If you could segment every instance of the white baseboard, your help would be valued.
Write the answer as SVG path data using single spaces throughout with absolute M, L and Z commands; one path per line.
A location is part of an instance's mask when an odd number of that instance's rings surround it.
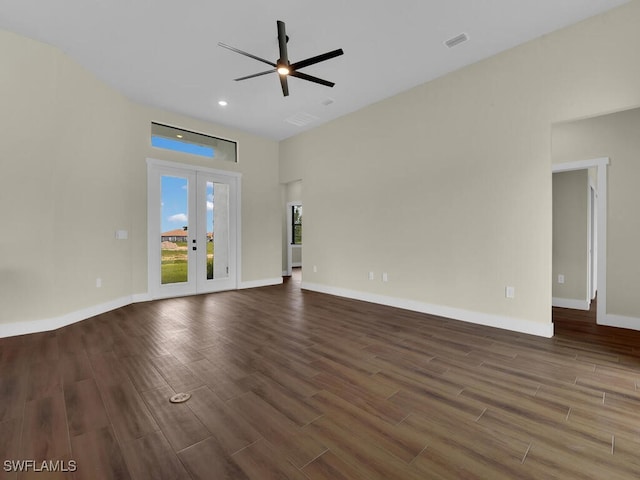
M 293 268 L 302 267 L 302 263 L 300 262 L 293 262 L 292 265 Z
M 640 318 L 633 317 L 629 317 L 618 315 L 610 314 L 606 314 L 604 319 L 598 317 L 597 321 L 598 325 L 602 325 L 635 330 L 640 330 Z
M 554 297 L 552 299 L 552 306 L 556 307 L 573 309 L 589 311 L 590 307 L 590 302 L 587 300 L 569 299 Z
M 0 324 L 0 338 L 43 332 L 54 330 L 128 305 L 152 300 L 151 294 L 145 293 L 141 293 L 119 298 L 111 301 L 72 312 L 56 317 L 46 319 Z M 275 278 L 264 279 L 246 282 L 241 282 L 238 289 L 243 289 L 282 284 L 284 280 L 280 277 Z
M 0 338 L 43 332 L 54 330 L 86 319 L 133 303 L 133 296 L 127 296 L 105 303 L 89 307 L 52 318 L 46 319 L 4 324 L 0 324 Z
M 520 319 L 482 313 L 456 308 L 437 305 L 411 300 L 362 292 L 306 282 L 302 282 L 301 288 L 307 290 L 339 296 L 419 312 L 492 327 L 549 338 L 553 336 L 553 323 L 541 323 Z
M 289 276 L 289 275 L 287 270 L 283 270 L 282 273 L 283 278 L 285 276 Z
M 252 281 L 240 282 L 238 289 L 245 289 L 276 285 L 284 283 L 282 277 L 274 277 L 276 278 L 261 279 Z
M 153 300 L 152 296 L 148 293 L 144 293 L 140 294 L 136 294 L 132 295 L 132 302 L 130 303 L 140 303 L 149 301 Z

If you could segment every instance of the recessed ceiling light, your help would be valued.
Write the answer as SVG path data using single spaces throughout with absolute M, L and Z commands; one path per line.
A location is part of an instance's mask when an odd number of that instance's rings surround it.
M 223 106 L 223 107 L 228 105 L 228 102 L 224 100 L 221 100 L 217 103 L 221 106 Z
M 177 134 L 176 137 L 179 138 L 183 138 L 183 135 L 179 134 Z

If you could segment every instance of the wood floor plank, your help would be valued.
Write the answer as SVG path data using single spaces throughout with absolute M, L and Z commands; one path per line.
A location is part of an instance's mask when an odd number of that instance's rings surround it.
M 77 464 L 76 480 L 127 480 L 131 478 L 119 445 L 110 426 L 91 430 L 86 433 L 71 438 L 73 457 Z
M 410 410 L 397 405 L 393 402 L 387 400 L 371 393 L 357 386 L 328 374 L 322 373 L 313 378 L 314 383 L 318 386 L 318 390 L 313 394 L 322 389 L 328 391 L 357 407 L 367 412 L 392 424 L 396 424 L 406 417 Z
M 91 378 L 93 378 L 93 372 L 87 354 L 83 350 L 70 352 L 65 350 L 60 352 L 59 370 L 63 385 Z
M 114 431 L 118 440 L 122 443 L 139 438 L 147 434 L 155 431 L 159 428 L 145 404 L 131 383 L 126 382 L 115 385 L 107 386 L 101 389 L 101 394 L 109 417 L 113 426 Z
M 26 365 L 21 365 L 20 368 L 15 368 L 14 371 L 9 372 L 7 368 L 0 377 L 0 422 L 19 417 L 22 418 L 27 395 L 27 391 L 28 369 Z
M 370 439 L 361 438 L 354 442 L 352 433 L 348 427 L 344 427 L 327 417 L 323 417 L 303 428 L 307 433 L 318 439 L 330 449 L 330 451 L 346 463 L 361 476 L 373 480 L 413 480 L 424 479 L 424 475 L 410 465 L 383 449 Z
M 350 428 L 356 442 L 358 437 L 369 439 L 385 450 L 409 464 L 427 445 L 427 436 L 422 432 L 403 423 L 392 425 L 338 397 L 325 390 L 314 395 L 313 400 L 317 402 L 318 406 L 326 411 L 326 416 L 342 426 Z
M 236 453 L 233 457 L 234 461 L 239 465 L 248 479 L 255 480 L 308 480 L 304 474 L 286 459 L 279 455 L 277 449 L 273 447 L 264 438 Z
M 211 389 L 221 398 L 225 400 L 239 396 L 248 391 L 248 387 L 242 382 L 232 378 L 227 374 L 225 370 L 207 359 L 192 362 L 187 365 L 188 368 L 198 380 Z
M 226 453 L 230 455 L 246 447 L 261 438 L 257 430 L 251 426 L 249 422 L 232 410 L 211 390 L 207 387 L 202 387 L 191 392 L 192 397 L 186 404 L 195 414 L 201 422 L 217 440 Z
M 100 393 L 94 379 L 89 379 L 64 385 L 64 394 L 69 434 L 75 436 L 83 434 L 95 429 L 100 429 L 110 425 Z
M 360 472 L 354 467 L 342 460 L 331 451 L 328 451 L 323 454 L 305 466 L 302 470 L 310 480 L 370 480 L 366 477 L 364 472 Z
M 208 480 L 212 479 L 221 480 L 250 480 L 237 463 L 232 459 L 231 455 L 227 454 L 214 437 L 210 437 L 205 440 L 189 447 L 179 452 L 178 455 L 193 480 Z
M 44 363 L 31 363 L 28 376 L 27 401 L 38 399 L 61 393 L 62 391 L 62 379 L 59 367 L 59 363 L 57 360 Z
M 8 472 L 3 467 L 6 460 L 20 460 L 19 451 L 21 435 L 22 418 L 13 418 L 0 423 L 0 462 L 3 462 L 0 466 L 0 479 L 7 480 L 15 480 L 17 477 L 17 472 Z
M 258 373 L 252 375 L 254 381 L 251 387 L 251 391 L 292 421 L 299 426 L 304 426 L 312 421 L 322 415 L 322 411 L 313 407 L 312 403 L 308 401 L 303 397 L 298 396 L 289 391 L 273 380 Z
M 62 392 L 46 397 L 30 401 L 26 403 L 22 430 L 20 454 L 22 459 L 32 459 L 37 461 L 66 458 L 70 455 L 70 442 L 66 419 L 64 400 Z
M 175 451 L 180 451 L 209 437 L 211 434 L 208 429 L 204 426 L 192 411 L 187 404 L 178 404 L 170 403 L 169 398 L 177 392 L 167 386 L 151 390 L 140 393 L 142 397 L 163 433 Z
M 204 385 L 203 381 L 196 376 L 189 368 L 172 355 L 165 355 L 157 357 L 151 359 L 150 362 L 165 380 L 172 389 L 177 392 L 183 392 L 196 389 Z
M 247 419 L 253 428 L 285 455 L 300 469 L 305 465 L 326 451 L 327 447 L 305 433 L 294 423 L 251 391 L 227 402 L 237 415 Z
M 140 438 L 126 443 L 123 450 L 125 461 L 134 480 L 144 480 L 148 479 L 159 480 L 188 480 L 191 478 L 165 438 L 161 432 L 157 431 L 152 433 L 147 434 Z
M 124 357 L 120 360 L 122 367 L 127 373 L 132 382 L 135 386 L 138 392 L 157 388 L 167 386 L 167 382 L 154 366 L 151 360 L 141 355 L 132 355 Z

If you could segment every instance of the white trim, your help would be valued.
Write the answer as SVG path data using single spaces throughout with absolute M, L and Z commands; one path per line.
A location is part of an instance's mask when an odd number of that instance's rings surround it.
M 286 270 L 284 270 L 282 271 L 282 275 L 283 277 L 287 276 L 290 276 Z
M 590 303 L 588 300 L 570 299 L 563 298 L 553 297 L 552 302 L 552 306 L 555 307 L 582 310 L 588 311 L 590 308 Z
M 291 267 L 295 268 L 299 267 L 302 267 L 302 263 L 300 262 L 292 262 Z
M 450 307 L 430 304 L 412 300 L 374 294 L 307 282 L 302 282 L 302 289 L 364 301 L 448 318 L 467 322 L 550 338 L 553 336 L 553 323 L 542 323 L 497 315 L 493 315 Z
M 148 293 L 144 293 L 140 294 L 133 294 L 132 297 L 132 302 L 130 303 L 140 303 L 147 302 L 153 300 L 152 296 Z
M 552 165 L 552 173 L 588 169 L 597 166 L 597 201 L 596 205 L 597 225 L 597 284 L 598 294 L 596 318 L 596 323 L 601 324 L 609 324 L 604 322 L 609 321 L 606 314 L 607 290 L 607 197 L 607 167 L 610 162 L 609 157 L 602 157 L 588 160 L 562 163 Z M 621 328 L 627 328 L 621 324 Z
M 598 324 L 602 325 L 635 330 L 640 330 L 640 318 L 623 316 L 619 315 L 608 314 L 604 319 L 599 319 Z
M 242 177 L 242 173 L 228 170 L 223 170 L 177 162 L 173 162 L 151 158 L 146 158 L 146 162 L 148 166 L 153 166 L 157 167 L 181 169 L 184 170 L 205 172 L 216 175 L 225 175 L 239 178 Z
M 605 167 L 610 164 L 610 159 L 607 157 L 601 157 L 592 159 L 568 162 L 553 164 L 552 167 L 552 172 L 555 173 L 578 170 L 582 170 L 587 169 L 594 167 Z
M 282 277 L 271 278 L 242 282 L 239 285 L 238 289 L 243 289 L 258 288 L 260 287 L 277 285 L 284 283 Z
M 96 305 L 72 312 L 53 318 L 4 324 L 0 324 L 0 338 L 49 331 L 64 327 L 69 325 L 128 305 L 133 303 L 133 296 L 126 296 L 102 304 Z

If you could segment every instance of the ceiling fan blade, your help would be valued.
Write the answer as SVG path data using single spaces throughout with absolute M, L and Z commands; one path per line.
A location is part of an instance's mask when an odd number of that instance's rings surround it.
M 321 62 L 327 60 L 331 59 L 344 54 L 343 49 L 338 49 L 336 50 L 319 55 L 303 60 L 291 64 L 291 69 L 295 70 Z
M 249 53 L 228 45 L 221 42 L 219 42 L 218 45 L 224 48 L 228 49 L 232 51 L 248 57 L 259 61 L 267 64 L 275 68 L 276 64 L 265 59 L 261 58 Z
M 285 97 L 289 95 L 289 92 L 287 79 L 287 75 L 279 75 L 281 85 L 283 94 Z
M 292 76 L 309 81 L 329 87 L 333 87 L 336 83 L 328 81 L 309 75 L 308 75 L 298 71 L 293 71 L 289 73 L 289 76 Z
M 260 76 L 276 72 L 276 68 L 250 75 L 239 78 L 233 79 L 236 81 L 240 81 Z
M 288 61 L 287 44 L 287 38 L 285 28 L 285 22 L 278 20 L 277 23 L 278 38 L 280 58 L 278 63 L 282 63 L 286 65 L 290 64 Z

